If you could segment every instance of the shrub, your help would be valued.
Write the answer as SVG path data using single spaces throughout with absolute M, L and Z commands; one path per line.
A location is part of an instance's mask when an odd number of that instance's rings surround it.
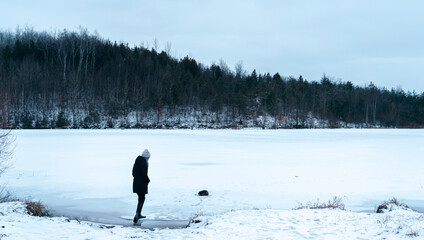
M 406 236 L 411 237 L 418 237 L 419 235 L 420 234 L 416 231 L 412 231 L 412 229 L 410 232 L 406 234 Z
M 41 217 L 45 216 L 49 216 L 49 212 L 47 209 L 40 201 L 36 202 L 30 201 L 26 201 L 25 204 L 26 204 L 26 208 L 29 214 L 33 216 L 37 216 Z
M 338 209 L 345 210 L 345 205 L 343 202 L 342 198 L 335 196 L 334 195 L 333 199 L 325 203 L 320 203 L 319 200 L 315 203 L 311 203 L 309 202 L 305 204 L 300 203 L 299 206 L 296 207 L 292 210 L 309 209 Z
M 391 200 L 384 202 L 377 207 L 377 209 L 376 213 L 380 213 L 389 212 L 398 209 L 405 209 L 403 210 L 410 209 L 408 208 L 410 207 L 403 203 L 398 201 L 396 198 L 392 198 Z

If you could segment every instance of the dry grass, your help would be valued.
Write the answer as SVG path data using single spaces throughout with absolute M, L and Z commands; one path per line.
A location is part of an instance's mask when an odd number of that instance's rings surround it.
M 345 210 L 345 205 L 343 202 L 342 198 L 335 196 L 334 195 L 333 199 L 325 203 L 320 203 L 319 200 L 315 203 L 307 202 L 309 203 L 304 204 L 300 203 L 298 207 L 293 208 L 293 210 L 308 209 L 338 209 Z
M 49 212 L 47 208 L 40 202 L 26 201 L 25 204 L 26 204 L 26 208 L 29 214 L 33 216 L 37 216 L 41 217 L 45 216 L 49 216 Z
M 407 232 L 406 236 L 411 237 L 418 237 L 419 235 L 417 231 L 412 231 L 408 233 Z
M 402 202 L 398 201 L 396 198 L 392 198 L 391 200 L 384 202 L 377 207 L 377 209 L 376 213 L 384 213 L 384 210 L 389 210 L 389 205 L 393 204 L 394 205 L 404 208 L 408 209 L 410 207 L 408 206 Z

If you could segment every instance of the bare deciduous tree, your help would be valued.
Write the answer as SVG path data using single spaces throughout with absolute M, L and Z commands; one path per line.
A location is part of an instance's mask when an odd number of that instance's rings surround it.
M 159 47 L 159 40 L 156 38 L 154 38 L 153 43 L 153 50 L 157 52 Z
M 10 163 L 9 161 L 12 154 L 12 149 L 11 144 L 12 146 L 13 139 L 10 134 L 10 130 L 5 132 L 0 132 L 0 176 L 10 167 Z M 7 190 L 2 186 L 0 186 L 0 202 L 8 200 L 12 197 L 9 191 Z
M 246 70 L 244 70 L 243 62 L 241 61 L 240 61 L 236 63 L 235 68 L 235 72 L 236 76 L 241 77 L 245 77 L 247 74 Z
M 169 57 L 173 57 L 171 56 L 171 52 L 172 44 L 170 42 L 167 42 L 165 46 L 165 52 Z
M 13 139 L 10 133 L 10 131 L 6 131 L 4 132 L 0 132 L 0 176 L 10 167 L 10 163 L 9 161 L 11 157 L 12 153 L 12 147 Z

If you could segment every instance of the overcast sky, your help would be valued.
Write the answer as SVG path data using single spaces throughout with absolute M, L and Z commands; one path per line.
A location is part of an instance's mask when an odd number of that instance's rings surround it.
M 244 67 L 249 73 L 254 69 L 261 73 L 279 73 L 284 76 L 302 76 L 309 81 L 320 80 L 323 74 L 362 86 L 368 85 L 371 80 L 379 87 L 394 88 L 401 87 L 405 90 L 415 90 L 420 93 L 424 91 L 424 0 L 325 0 L 321 1 L 281 0 L 142 0 L 91 0 L 54 1 L 42 0 L 1 0 L 0 29 L 13 31 L 18 27 L 30 26 L 37 30 L 76 30 L 81 26 L 107 39 L 127 42 L 131 45 L 138 45 L 142 43 L 151 47 L 154 39 L 158 40 L 159 49 L 164 49 L 167 42 L 172 45 L 171 51 L 175 57 L 181 58 L 187 55 L 207 65 L 222 59 L 233 69 L 237 62 L 242 61 Z

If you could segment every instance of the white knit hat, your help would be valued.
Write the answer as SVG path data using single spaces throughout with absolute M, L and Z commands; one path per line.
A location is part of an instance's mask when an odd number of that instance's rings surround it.
M 146 158 L 150 158 L 150 156 L 151 156 L 149 151 L 147 150 L 149 149 L 145 149 L 142 154 L 141 156 Z

